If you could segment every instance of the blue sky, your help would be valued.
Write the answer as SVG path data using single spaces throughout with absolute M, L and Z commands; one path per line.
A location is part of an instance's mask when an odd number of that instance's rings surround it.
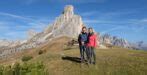
M 27 38 L 27 31 L 31 29 L 32 29 L 38 32 L 42 31 L 43 29 L 55 20 L 55 18 L 59 16 L 62 12 L 65 5 L 69 5 L 70 4 L 74 6 L 75 8 L 75 13 L 82 16 L 84 22 L 87 26 L 92 27 L 98 32 L 102 33 L 103 34 L 107 33 L 112 35 L 115 36 L 121 37 L 128 40 L 132 42 L 142 41 L 142 40 L 147 43 L 147 0 L 5 0 L 1 0 L 0 5 L 0 39 L 8 39 L 10 40 L 23 39 Z

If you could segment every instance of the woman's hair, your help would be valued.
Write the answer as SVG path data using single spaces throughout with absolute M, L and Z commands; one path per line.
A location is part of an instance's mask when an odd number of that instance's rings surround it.
M 87 29 L 91 30 L 90 29 L 94 32 L 93 28 L 91 27 Z
M 90 27 L 87 29 L 91 29 L 94 30 L 92 29 L 94 28 Z

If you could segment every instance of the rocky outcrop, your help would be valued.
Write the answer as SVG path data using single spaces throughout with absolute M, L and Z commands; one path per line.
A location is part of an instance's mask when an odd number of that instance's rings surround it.
M 64 9 L 63 13 L 58 17 L 56 19 L 53 23 L 54 24 L 51 24 L 47 27 L 46 27 L 44 31 L 35 35 L 34 37 L 29 40 L 29 42 L 35 41 L 38 42 L 42 42 L 40 43 L 47 41 L 47 40 L 51 40 L 52 38 L 56 38 L 62 36 L 66 36 L 74 38 L 76 38 L 80 32 L 83 25 L 83 23 L 81 17 L 79 15 L 75 15 L 74 12 L 74 7 L 70 5 L 67 5 Z
M 28 39 L 30 39 L 38 33 L 34 30 L 30 29 L 27 33 L 28 35 Z
M 100 38 L 100 43 L 103 44 L 108 44 L 113 46 L 117 46 L 125 48 L 132 48 L 131 44 L 126 40 L 121 38 L 115 37 L 117 36 L 111 36 L 108 34 L 103 34 L 105 35 L 101 35 Z
M 16 42 L 15 43 L 15 44 L 10 43 L 12 42 L 6 42 L 5 40 L 4 44 L 0 45 L 0 48 L 1 46 L 3 47 L 7 47 L 0 50 L 0 57 L 7 57 L 7 55 L 18 52 L 19 51 L 21 51 L 27 49 L 35 48 L 52 40 L 53 39 L 57 38 L 61 36 L 67 36 L 72 38 L 76 38 L 79 34 L 82 28 L 83 24 L 82 19 L 79 15 L 75 15 L 74 12 L 74 7 L 71 5 L 67 5 L 64 9 L 63 13 L 58 17 L 57 17 L 55 21 L 47 27 L 45 28 L 43 32 L 37 33 L 35 31 L 31 30 L 28 31 L 28 36 L 29 34 L 28 38 L 30 38 L 24 41 Z
M 17 40 L 13 41 L 4 39 L 2 40 L 0 40 L 0 49 L 3 48 L 4 48 L 7 47 L 5 48 L 10 47 L 14 47 L 23 43 L 25 41 Z

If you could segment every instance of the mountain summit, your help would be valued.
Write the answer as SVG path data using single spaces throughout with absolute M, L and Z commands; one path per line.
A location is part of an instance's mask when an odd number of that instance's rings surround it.
M 58 17 L 56 19 L 53 24 L 49 25 L 49 27 L 43 32 L 49 34 L 51 35 L 51 33 L 53 37 L 64 36 L 62 35 L 66 36 L 73 37 L 71 38 L 77 37 L 81 30 L 83 23 L 83 22 L 80 16 L 79 15 L 75 15 L 74 12 L 74 7 L 71 5 L 67 5 L 64 9 L 63 13 Z M 46 35 L 45 39 L 47 37 Z
M 81 17 L 78 15 L 74 14 L 74 7 L 71 5 L 66 5 L 61 15 L 59 17 L 58 16 L 54 22 L 44 29 L 45 30 L 39 33 L 35 33 L 34 30 L 32 33 L 32 30 L 27 33 L 29 33 L 29 37 L 32 37 L 28 39 L 24 41 L 23 40 L 20 44 L 16 43 L 12 43 L 14 44 L 18 44 L 17 45 L 9 46 L 9 45 L 8 43 L 7 47 L 2 47 L 5 45 L 1 45 L 0 48 L 1 48 L 0 53 L 0 58 L 6 57 L 7 55 L 18 52 L 24 50 L 38 47 L 42 45 L 43 44 L 47 43 L 53 39 L 63 36 L 65 36 L 73 38 L 77 38 L 77 37 L 81 31 L 83 24 L 84 24 Z
M 54 38 L 62 36 L 66 36 L 74 38 L 76 38 L 80 32 L 83 25 L 83 23 L 82 18 L 78 15 L 74 14 L 74 7 L 72 5 L 68 5 L 66 6 L 65 7 L 63 13 L 58 17 L 57 17 L 55 21 L 46 28 L 45 29 L 44 31 L 35 35 L 31 40 L 38 42 L 43 42 L 47 40 L 51 40 L 49 39 Z

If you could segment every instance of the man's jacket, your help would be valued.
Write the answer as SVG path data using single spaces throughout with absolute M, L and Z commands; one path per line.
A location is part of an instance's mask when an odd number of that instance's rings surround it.
M 87 42 L 87 40 L 88 34 L 86 33 L 81 32 L 83 33 L 79 34 L 78 41 L 80 46 L 81 44 L 82 46 L 82 42 L 84 42 L 85 45 Z

